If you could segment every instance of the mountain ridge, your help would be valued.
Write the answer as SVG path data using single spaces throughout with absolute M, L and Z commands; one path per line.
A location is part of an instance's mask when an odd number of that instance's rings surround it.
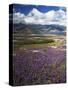
M 14 24 L 13 27 L 14 27 L 14 31 L 20 31 L 24 32 L 25 30 L 25 34 L 26 33 L 30 32 L 32 34 L 41 34 L 39 35 L 43 34 L 41 35 L 46 34 L 63 34 L 61 35 L 66 34 L 66 27 L 61 25 L 42 25 L 38 24 L 40 25 L 30 24 L 32 25 L 28 24 Z

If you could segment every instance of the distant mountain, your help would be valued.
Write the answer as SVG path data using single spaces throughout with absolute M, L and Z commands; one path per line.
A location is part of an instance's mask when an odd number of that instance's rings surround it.
M 66 27 L 61 25 L 57 25 L 53 24 L 49 25 L 43 25 L 37 24 L 39 25 L 35 24 L 24 24 L 18 23 L 20 24 L 15 24 L 13 25 L 14 29 L 14 31 L 18 31 L 24 33 L 22 34 L 27 34 L 25 33 L 32 35 L 38 35 L 36 34 L 42 35 L 51 34 L 55 34 L 58 35 L 56 34 L 61 35 L 65 35 L 66 33 Z

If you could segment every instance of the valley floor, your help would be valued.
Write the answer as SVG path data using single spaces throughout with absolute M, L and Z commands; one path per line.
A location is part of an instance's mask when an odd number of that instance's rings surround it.
M 17 50 L 16 51 L 13 55 L 13 71 L 14 85 L 29 85 L 42 84 L 46 84 L 61 83 L 65 83 L 66 81 L 66 48 L 64 43 L 63 42 L 64 39 L 57 39 L 59 40 L 58 44 L 57 42 L 55 43 L 44 45 L 46 44 L 38 44 L 28 45 L 24 45 Z

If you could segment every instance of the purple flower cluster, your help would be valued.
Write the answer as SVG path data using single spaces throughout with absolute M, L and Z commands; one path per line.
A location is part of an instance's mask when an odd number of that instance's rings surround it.
M 47 50 L 41 49 L 36 49 L 38 50 L 32 49 L 21 50 L 17 51 L 16 56 L 13 56 L 13 72 L 14 84 L 17 85 L 25 85 L 42 84 L 57 83 L 65 83 L 66 81 L 66 51 L 55 48 L 47 47 Z

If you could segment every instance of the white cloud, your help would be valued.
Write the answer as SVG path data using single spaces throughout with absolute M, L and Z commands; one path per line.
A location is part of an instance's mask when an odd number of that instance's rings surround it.
M 65 25 L 66 23 L 66 16 L 65 11 L 64 11 L 61 9 L 60 9 L 57 11 L 52 10 L 45 13 L 43 13 L 34 8 L 33 8 L 31 12 L 27 15 L 23 15 L 25 14 L 19 12 L 15 12 L 13 15 L 13 22 L 16 23 L 20 23 L 33 24 L 40 24 L 44 25 L 49 24 L 54 24 Z
M 32 17 L 33 16 L 38 18 L 39 16 L 39 18 L 43 16 L 43 13 L 42 13 L 36 9 L 34 7 L 32 10 L 28 15 L 30 17 Z
M 24 20 L 25 15 L 19 12 L 17 12 L 13 14 L 13 23 L 22 23 Z
M 53 20 L 53 19 L 55 15 L 55 11 L 53 10 L 49 11 L 46 13 L 46 15 L 47 19 L 52 20 Z

